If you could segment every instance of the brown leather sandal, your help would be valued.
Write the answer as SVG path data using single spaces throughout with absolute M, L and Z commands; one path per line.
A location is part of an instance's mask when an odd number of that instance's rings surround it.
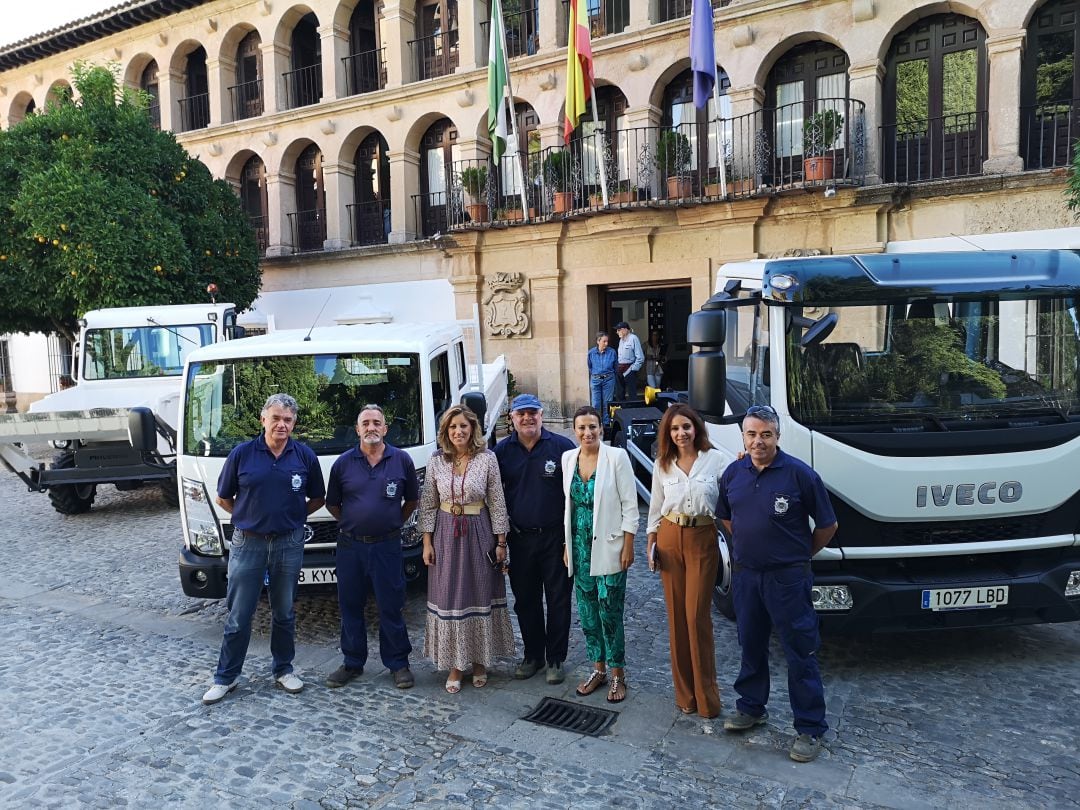
M 586 680 L 576 688 L 576 694 L 583 697 L 591 694 L 606 683 L 607 679 L 606 671 L 603 671 L 594 669 Z

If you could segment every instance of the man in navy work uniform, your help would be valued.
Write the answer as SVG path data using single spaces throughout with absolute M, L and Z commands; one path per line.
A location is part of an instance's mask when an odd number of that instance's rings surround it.
M 567 654 L 571 608 L 571 583 L 563 558 L 564 536 L 563 519 L 564 501 L 561 459 L 563 453 L 575 447 L 568 438 L 543 429 L 542 404 L 533 394 L 520 394 L 511 403 L 511 416 L 514 432 L 498 443 L 494 450 L 498 460 L 510 521 L 508 540 L 510 556 L 509 577 L 524 648 L 524 658 L 513 674 L 518 679 L 530 678 L 547 663 L 546 680 L 556 685 L 564 680 L 563 664 Z M 545 596 L 547 609 L 546 620 L 544 610 Z
M 360 444 L 337 458 L 329 474 L 326 502 L 328 510 L 339 521 L 337 547 L 337 586 L 341 620 L 341 647 L 345 663 L 326 678 L 327 687 L 340 687 L 362 674 L 368 653 L 364 612 L 370 583 L 374 591 L 379 614 L 380 656 L 383 664 L 391 671 L 396 687 L 406 689 L 415 685 L 407 660 L 412 649 L 403 615 L 405 599 L 401 528 L 416 508 L 419 497 L 419 484 L 411 456 L 384 441 L 388 428 L 382 407 L 367 403 L 358 415 L 356 429 Z
M 732 541 L 734 563 L 733 592 L 742 660 L 734 690 L 739 694 L 735 713 L 724 722 L 726 731 L 743 731 L 765 722 L 770 685 L 768 657 L 771 630 L 775 625 L 787 660 L 789 697 L 798 734 L 788 754 L 797 762 L 811 761 L 819 754 L 826 729 L 824 692 L 816 654 L 820 642 L 817 616 L 810 599 L 813 582 L 809 559 L 827 545 L 837 530 L 837 521 L 822 480 L 809 466 L 779 449 L 779 421 L 775 410 L 766 405 L 749 408 L 742 424 L 745 456 L 729 465 L 721 477 L 717 513 Z M 813 517 L 816 528 L 811 532 L 809 518 Z
M 324 504 L 324 480 L 317 456 L 309 447 L 290 438 L 296 424 L 298 405 L 294 397 L 279 393 L 268 397 L 259 416 L 265 431 L 255 439 L 239 444 L 230 452 L 219 476 L 217 504 L 232 515 L 233 532 L 228 563 L 227 605 L 228 614 L 213 686 L 203 695 L 203 704 L 217 703 L 236 687 L 250 640 L 252 619 L 267 575 L 269 579 L 269 600 L 272 613 L 271 648 L 275 684 L 289 693 L 299 693 L 305 684 L 293 672 L 295 618 L 294 603 L 304 549 L 306 518 Z

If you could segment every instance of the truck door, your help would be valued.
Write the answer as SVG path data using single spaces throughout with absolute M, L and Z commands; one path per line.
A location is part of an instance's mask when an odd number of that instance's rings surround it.
M 454 394 L 453 398 L 455 402 L 459 401 L 468 381 L 468 375 L 463 340 L 456 340 L 452 346 L 453 361 L 451 364 L 451 371 L 454 387 Z
M 435 417 L 436 430 L 443 413 L 453 402 L 455 390 L 452 386 L 448 351 L 444 349 L 430 359 L 430 386 L 433 412 Z

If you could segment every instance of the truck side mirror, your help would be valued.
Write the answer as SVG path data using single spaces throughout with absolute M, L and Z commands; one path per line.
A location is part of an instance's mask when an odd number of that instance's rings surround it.
M 230 340 L 243 339 L 246 335 L 246 328 L 240 325 L 233 325 L 227 328 L 226 338 Z
M 689 397 L 694 406 L 706 419 L 715 420 L 723 417 L 726 407 L 726 360 L 723 350 L 727 328 L 727 309 L 720 304 L 719 296 L 714 296 L 700 310 L 689 317 L 687 327 L 687 340 L 694 350 L 689 359 Z
M 157 449 L 157 437 L 156 420 L 154 414 L 149 408 L 141 407 L 135 407 L 130 410 L 128 420 L 128 433 L 129 441 L 133 449 L 142 452 L 151 452 Z
M 470 409 L 475 413 L 482 428 L 486 429 L 486 422 L 485 420 L 487 408 L 486 397 L 482 392 L 471 391 L 465 393 L 461 399 L 462 404 Z

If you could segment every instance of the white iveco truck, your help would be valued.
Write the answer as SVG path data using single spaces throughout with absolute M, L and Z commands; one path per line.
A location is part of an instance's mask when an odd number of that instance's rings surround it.
M 864 632 L 1068 621 L 1080 618 L 1080 257 L 1070 250 L 971 251 L 965 252 L 910 252 L 752 261 L 722 267 L 718 293 L 689 318 L 690 391 L 662 395 L 661 401 L 687 400 L 710 421 L 710 439 L 733 460 L 742 447 L 739 423 L 750 405 L 771 404 L 780 416 L 781 447 L 812 465 L 828 488 L 840 525 L 833 541 L 814 558 L 814 602 L 826 630 Z M 660 410 L 637 409 L 618 413 L 620 442 L 640 466 L 639 478 L 646 483 Z M 722 561 L 717 581 L 717 603 L 731 617 L 729 540 L 720 535 Z

